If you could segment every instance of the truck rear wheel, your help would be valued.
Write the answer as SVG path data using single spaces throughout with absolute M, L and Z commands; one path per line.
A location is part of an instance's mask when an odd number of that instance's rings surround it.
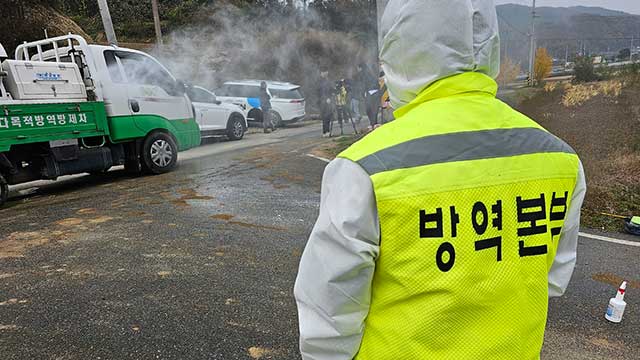
M 8 198 L 9 189 L 8 188 L 8 184 L 2 176 L 0 174 L 0 206 L 4 205 L 6 202 Z
M 168 134 L 161 132 L 154 132 L 147 136 L 143 144 L 142 151 L 142 157 L 145 170 L 153 174 L 160 174 L 168 172 L 174 169 L 177 163 L 178 148 L 174 139 Z

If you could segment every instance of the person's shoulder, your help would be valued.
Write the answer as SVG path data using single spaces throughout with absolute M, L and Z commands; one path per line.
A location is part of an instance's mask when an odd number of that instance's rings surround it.
M 355 161 L 359 160 L 378 151 L 383 149 L 391 144 L 393 144 L 397 141 L 398 127 L 403 125 L 398 119 L 380 126 L 370 132 L 337 156 Z

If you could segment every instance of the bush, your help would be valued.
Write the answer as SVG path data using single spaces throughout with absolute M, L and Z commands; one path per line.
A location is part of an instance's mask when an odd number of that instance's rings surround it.
M 544 79 L 550 75 L 553 67 L 553 59 L 548 54 L 546 48 L 539 48 L 536 53 L 534 68 L 534 79 L 537 84 L 541 84 Z
M 521 68 L 519 64 L 514 63 L 511 59 L 507 57 L 501 63 L 500 69 L 500 73 L 496 80 L 502 86 L 507 85 L 516 81 L 517 77 L 521 72 Z
M 574 81 L 578 83 L 585 82 L 590 82 L 598 80 L 599 78 L 595 71 L 593 61 L 591 57 L 580 57 L 575 61 L 574 72 Z

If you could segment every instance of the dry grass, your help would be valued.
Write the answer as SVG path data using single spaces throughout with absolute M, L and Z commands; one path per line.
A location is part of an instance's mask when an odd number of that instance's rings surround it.
M 508 57 L 501 61 L 500 72 L 496 81 L 502 86 L 504 86 L 516 82 L 517 77 L 521 72 L 521 67 L 519 63 L 515 63 Z
M 622 91 L 623 83 L 618 80 L 613 80 L 607 81 L 593 83 L 572 85 L 573 84 L 567 84 L 564 89 L 565 93 L 562 99 L 562 104 L 566 107 L 572 107 L 579 106 L 591 99 L 599 95 L 602 95 L 606 97 L 615 98 L 619 97 Z
M 547 92 L 547 93 L 555 91 L 558 87 L 559 82 L 547 82 L 544 87 L 545 92 Z
M 581 158 L 586 173 L 588 190 L 583 208 L 583 223 L 588 227 L 612 230 L 621 230 L 621 220 L 601 216 L 601 212 L 613 213 L 625 216 L 640 215 L 640 183 L 637 178 L 640 171 L 640 106 L 637 101 L 640 96 L 640 84 L 620 79 L 608 81 L 575 85 L 570 84 L 554 89 L 549 88 L 520 103 L 517 108 L 566 141 L 574 148 Z
M 358 135 L 344 136 L 337 138 L 330 142 L 325 143 L 310 152 L 314 155 L 329 159 L 333 159 L 356 142 L 365 136 L 367 134 L 360 134 Z

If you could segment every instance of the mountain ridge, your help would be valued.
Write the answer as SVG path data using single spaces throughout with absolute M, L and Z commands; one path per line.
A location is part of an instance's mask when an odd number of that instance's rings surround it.
M 616 52 L 622 49 L 631 47 L 632 39 L 639 39 L 634 42 L 634 46 L 640 45 L 640 16 L 616 10 L 612 10 L 600 7 L 576 6 L 572 7 L 537 7 L 536 32 L 539 47 L 546 47 L 554 58 L 565 58 L 568 53 L 570 60 L 578 53 L 584 52 L 588 55 Z M 502 55 L 524 64 L 528 56 L 528 36 L 531 18 L 531 8 L 525 5 L 513 4 L 497 5 L 502 43 Z

